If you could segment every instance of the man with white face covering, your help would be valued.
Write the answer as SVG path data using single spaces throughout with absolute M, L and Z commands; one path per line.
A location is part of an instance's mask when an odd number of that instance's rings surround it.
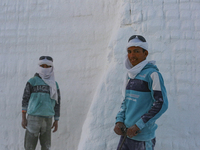
M 125 66 L 127 71 L 127 75 L 124 86 L 123 93 L 124 98 L 122 103 L 121 108 L 116 117 L 116 124 L 114 130 L 116 134 L 121 135 L 121 138 L 117 150 L 154 150 L 155 142 L 155 131 L 157 128 L 155 121 L 167 110 L 168 106 L 168 102 L 167 95 L 162 76 L 159 71 L 154 61 L 147 61 L 146 58 L 148 55 L 148 45 L 144 37 L 138 35 L 134 35 L 129 38 L 127 46 L 127 57 L 125 62 Z
M 25 137 L 24 146 L 26 150 L 35 150 L 37 143 L 39 138 L 41 146 L 41 150 L 50 150 L 51 146 L 51 130 L 53 127 L 53 132 L 56 132 L 58 128 L 58 122 L 60 115 L 60 94 L 59 87 L 56 81 L 55 82 L 53 61 L 52 57 L 48 56 L 40 56 L 38 66 L 38 71 L 27 83 L 24 91 L 22 103 L 22 127 L 26 130 Z M 54 121 L 52 126 L 52 119 L 54 116 Z M 26 113 L 28 115 L 26 118 Z

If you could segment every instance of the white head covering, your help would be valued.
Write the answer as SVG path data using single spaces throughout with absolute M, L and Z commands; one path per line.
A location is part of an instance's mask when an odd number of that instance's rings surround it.
M 146 50 L 148 50 L 148 43 L 146 42 L 142 42 L 139 38 L 138 40 L 138 36 L 135 37 L 135 38 L 129 41 L 127 45 L 127 49 L 130 47 L 137 46 L 135 47 L 140 47 Z
M 58 104 L 58 96 L 56 83 L 54 73 L 54 69 L 53 62 L 51 60 L 47 60 L 46 58 L 42 60 L 39 60 L 38 66 L 39 64 L 38 71 L 38 72 L 40 76 L 46 84 L 50 86 L 50 95 L 51 99 L 57 100 L 56 101 Z M 39 65 L 43 65 L 41 64 L 45 64 L 49 66 L 53 66 L 49 68 L 44 68 Z

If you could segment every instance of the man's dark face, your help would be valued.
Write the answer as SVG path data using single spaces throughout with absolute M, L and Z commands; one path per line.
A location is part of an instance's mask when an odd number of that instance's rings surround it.
M 145 60 L 148 54 L 148 51 L 145 50 L 144 52 L 143 49 L 141 47 L 137 47 L 133 46 L 134 47 L 129 47 L 127 51 L 128 53 L 128 58 L 131 64 L 134 66 Z
M 43 68 L 49 68 L 52 67 L 45 64 L 41 64 L 43 65 L 39 65 Z

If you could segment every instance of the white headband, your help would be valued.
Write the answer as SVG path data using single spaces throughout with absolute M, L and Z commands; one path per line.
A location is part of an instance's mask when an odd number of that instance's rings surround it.
M 137 46 L 135 47 L 140 47 L 146 50 L 148 50 L 148 43 L 147 42 L 143 42 L 136 37 L 136 38 L 133 39 L 129 41 L 127 45 L 127 49 L 130 47 Z
M 46 58 L 42 60 L 39 60 L 38 65 L 40 65 L 45 64 L 49 66 L 53 66 L 53 62 L 49 60 L 47 60 Z

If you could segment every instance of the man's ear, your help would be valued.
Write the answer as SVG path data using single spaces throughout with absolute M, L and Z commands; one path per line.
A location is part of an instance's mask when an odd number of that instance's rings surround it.
M 148 55 L 148 51 L 146 50 L 144 51 L 146 58 Z

